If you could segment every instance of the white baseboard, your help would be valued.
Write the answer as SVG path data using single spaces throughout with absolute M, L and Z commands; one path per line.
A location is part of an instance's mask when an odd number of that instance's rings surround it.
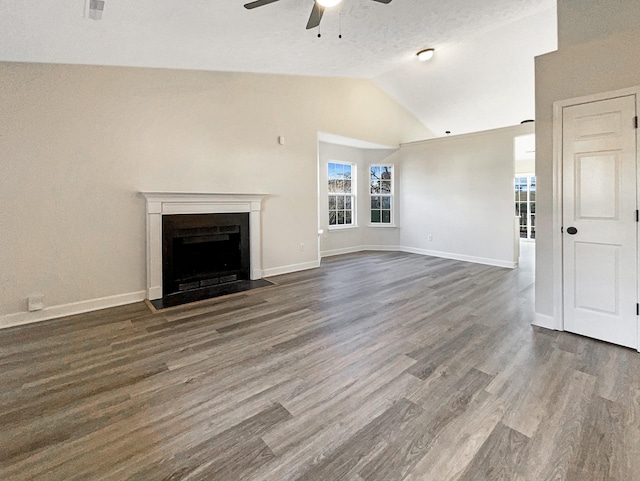
M 5 328 L 38 322 L 93 311 L 106 308 L 114 307 L 141 301 L 145 299 L 146 295 L 146 290 L 82 301 L 67 304 L 48 307 L 39 311 L 27 312 L 22 312 L 0 316 L 0 328 Z
M 267 269 L 262 270 L 262 277 L 268 277 L 286 274 L 310 269 L 317 268 L 321 265 L 319 261 L 312 261 L 310 262 L 297 264 L 279 267 Z
M 402 248 L 398 246 L 376 245 L 362 245 L 364 246 L 359 246 L 337 249 L 329 250 L 321 252 L 321 258 L 366 251 L 380 251 L 397 252 L 402 251 Z
M 360 252 L 365 249 L 360 246 L 352 247 L 322 251 L 320 253 L 321 258 L 334 256 Z
M 402 252 L 449 259 L 494 266 L 514 269 L 519 266 L 517 262 L 511 262 L 495 259 L 455 254 L 444 252 L 401 246 L 369 245 L 363 245 L 325 251 L 321 251 L 321 257 L 327 257 L 365 251 L 379 251 Z
M 546 315 L 538 313 L 535 313 L 535 317 L 531 324 L 535 326 L 547 329 L 556 330 L 562 330 L 561 326 L 559 326 L 555 319 L 551 316 Z
M 496 259 L 487 258 L 457 254 L 445 252 L 428 250 L 424 249 L 408 247 L 401 247 L 398 249 L 404 252 L 449 259 L 494 266 L 513 269 L 518 266 L 518 262 L 507 261 Z

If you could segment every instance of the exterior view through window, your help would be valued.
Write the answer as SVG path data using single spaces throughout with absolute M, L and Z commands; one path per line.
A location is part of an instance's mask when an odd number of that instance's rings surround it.
M 393 165 L 372 165 L 370 168 L 370 220 L 371 224 L 392 224 L 393 220 L 392 215 L 393 191 Z
M 351 226 L 355 225 L 355 171 L 355 166 L 352 164 L 336 162 L 328 162 L 328 202 L 329 226 L 337 227 L 342 226 Z
M 520 220 L 520 237 L 524 239 L 535 239 L 535 219 L 536 183 L 536 179 L 534 175 L 522 175 L 515 178 L 515 214 Z

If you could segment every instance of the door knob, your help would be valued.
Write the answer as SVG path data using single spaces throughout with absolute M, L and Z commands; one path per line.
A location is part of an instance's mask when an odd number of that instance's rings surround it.
M 578 231 L 577 232 L 577 228 L 573 227 L 568 227 L 567 229 L 567 233 L 571 235 L 575 235 Z

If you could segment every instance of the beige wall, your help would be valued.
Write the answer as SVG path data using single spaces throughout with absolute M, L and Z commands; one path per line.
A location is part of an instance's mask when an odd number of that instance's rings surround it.
M 514 167 L 514 137 L 532 133 L 535 125 L 529 124 L 464 135 L 429 140 L 402 146 L 400 151 L 402 170 L 400 178 L 401 189 L 400 194 L 402 220 L 400 242 L 405 249 L 459 259 L 504 266 L 512 266 L 515 260 Z
M 316 247 L 318 222 L 317 193 L 317 132 L 323 131 L 391 146 L 430 136 L 424 126 L 370 82 L 363 80 L 126 68 L 0 63 L 0 242 L 0 316 L 25 312 L 27 296 L 41 292 L 48 307 L 143 291 L 145 284 L 145 207 L 138 191 L 172 191 L 268 193 L 263 215 L 263 268 L 267 270 L 300 268 L 317 262 L 317 249 L 299 250 L 300 243 Z M 278 145 L 278 136 L 285 137 L 285 145 Z
M 553 316 L 553 277 L 552 216 L 553 201 L 552 194 L 552 125 L 553 103 L 556 101 L 640 85 L 640 22 L 640 1 L 605 2 L 598 0 L 558 0 L 559 30 L 559 51 L 536 58 L 536 174 L 538 185 L 537 212 L 536 313 L 546 316 Z

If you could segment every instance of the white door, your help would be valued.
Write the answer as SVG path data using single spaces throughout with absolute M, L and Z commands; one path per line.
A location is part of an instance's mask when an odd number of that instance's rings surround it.
M 635 95 L 566 107 L 563 111 L 563 272 L 564 294 L 564 330 L 625 346 L 638 348 L 637 227 L 636 210 L 637 184 L 636 156 Z

